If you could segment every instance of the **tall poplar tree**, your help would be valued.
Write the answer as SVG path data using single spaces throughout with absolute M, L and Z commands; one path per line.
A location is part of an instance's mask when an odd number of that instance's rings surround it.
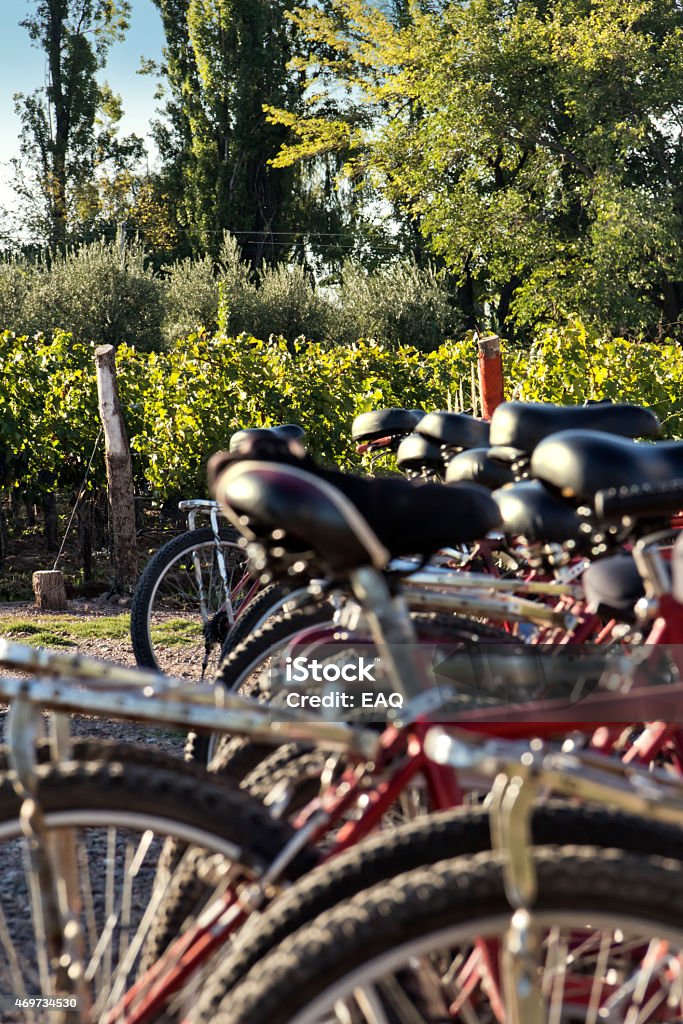
M 273 168 L 270 163 L 287 137 L 287 129 L 267 122 L 262 105 L 298 107 L 303 89 L 302 76 L 292 74 L 287 66 L 295 51 L 295 29 L 285 15 L 296 6 L 295 0 L 154 0 L 162 15 L 166 39 L 163 68 L 169 91 L 165 123 L 157 126 L 157 142 L 179 206 L 179 213 L 193 244 L 211 252 L 219 249 L 225 229 L 236 234 L 247 257 L 257 266 L 280 249 L 285 232 L 292 228 L 291 216 L 298 170 Z
M 15 190 L 25 201 L 28 226 L 45 237 L 55 247 L 68 240 L 70 226 L 74 222 L 79 190 L 90 188 L 97 167 L 107 164 L 118 169 L 132 166 L 143 153 L 142 141 L 134 135 L 124 139 L 118 138 L 118 124 L 122 115 L 121 102 L 107 86 L 98 84 L 97 73 L 104 67 L 111 44 L 122 37 L 127 27 L 130 10 L 129 0 L 34 0 L 32 12 L 19 24 L 26 28 L 34 45 L 44 52 L 46 60 L 46 82 L 29 95 L 17 94 L 14 101 L 22 123 L 20 139 L 21 159 L 15 161 Z

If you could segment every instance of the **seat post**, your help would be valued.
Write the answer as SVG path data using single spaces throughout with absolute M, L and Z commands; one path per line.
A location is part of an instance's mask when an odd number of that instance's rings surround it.
M 651 598 L 659 598 L 671 592 L 671 581 L 660 552 L 661 543 L 670 538 L 673 531 L 668 528 L 641 538 L 633 547 L 633 556 L 635 563 L 644 582 L 647 596 Z
M 407 699 L 432 686 L 422 672 L 418 655 L 418 640 L 407 606 L 402 597 L 392 594 L 382 573 L 369 567 L 363 567 L 353 571 L 350 576 L 351 586 L 366 615 L 371 635 L 379 650 L 394 689 Z

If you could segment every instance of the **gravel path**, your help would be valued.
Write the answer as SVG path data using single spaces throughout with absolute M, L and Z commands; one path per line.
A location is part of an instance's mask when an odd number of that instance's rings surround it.
M 151 726 L 90 716 L 72 715 L 71 720 L 72 735 L 113 739 L 123 742 L 151 744 L 162 748 L 168 753 L 182 757 L 186 734 L 166 728 L 155 728 Z M 66 613 L 52 613 L 38 610 L 32 604 L 0 603 L 0 618 L 58 620 L 66 615 L 86 619 L 127 613 L 126 609 L 114 607 L 106 603 L 69 601 Z M 135 660 L 128 635 L 122 638 L 80 638 L 71 646 L 59 649 L 108 660 L 123 666 L 135 667 Z M 168 652 L 167 661 L 168 668 L 181 677 L 188 675 L 187 666 L 187 651 L 180 646 Z M 4 742 L 4 730 L 7 708 L 0 709 L 0 742 Z M 22 642 L 22 638 L 17 636 L 17 642 Z

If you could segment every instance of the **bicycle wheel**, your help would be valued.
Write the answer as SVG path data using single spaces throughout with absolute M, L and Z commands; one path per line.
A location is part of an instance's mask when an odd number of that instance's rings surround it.
M 506 1005 L 497 970 L 512 912 L 504 894 L 501 858 L 489 852 L 475 856 L 451 859 L 406 873 L 366 890 L 324 914 L 285 941 L 257 965 L 211 1017 L 198 1020 L 206 1024 L 327 1024 L 385 1022 L 392 1024 L 442 1024 L 446 1021 L 486 1024 L 501 1020 L 499 1005 Z M 534 851 L 539 892 L 532 913 L 543 937 L 536 975 L 547 1004 L 548 1022 L 596 1024 L 601 1021 L 678 1021 L 683 1011 L 679 958 L 683 949 L 683 882 L 678 861 L 596 848 L 548 847 Z
M 39 801 L 49 836 L 72 841 L 76 868 L 72 904 L 80 925 L 87 996 L 93 1005 L 83 1018 L 94 1024 L 129 989 L 138 974 L 142 950 L 179 876 L 185 877 L 189 859 L 197 872 L 230 868 L 230 886 L 256 880 L 293 834 L 286 826 L 273 821 L 257 802 L 177 762 L 172 767 L 155 760 L 132 764 L 119 761 L 48 763 L 37 768 Z M 20 804 L 9 774 L 0 777 L 0 855 L 5 883 L 0 892 L 0 993 L 3 997 L 3 1021 L 7 1024 L 46 1019 L 48 1015 L 10 1006 L 6 998 L 10 993 L 18 999 L 54 996 L 54 975 L 47 960 L 37 880 L 30 866 L 28 841 L 22 834 L 19 818 Z M 174 1019 L 194 997 L 183 991 L 152 1019 Z M 288 877 L 294 878 L 311 867 L 315 859 L 304 851 L 293 863 Z M 176 857 L 159 862 L 167 842 L 171 843 Z
M 270 905 L 266 911 L 251 923 L 247 934 L 222 957 L 220 967 L 208 982 L 201 995 L 197 1015 L 201 1022 L 211 1022 L 220 1005 L 253 967 L 287 938 L 322 914 L 374 885 L 391 880 L 401 874 L 457 856 L 472 855 L 490 850 L 490 824 L 488 811 L 481 807 L 462 807 L 404 824 L 392 832 L 381 832 L 311 871 Z M 537 845 L 586 845 L 589 839 L 592 847 L 613 848 L 646 855 L 656 855 L 664 851 L 672 858 L 683 860 L 683 834 L 672 826 L 644 822 L 619 812 L 593 807 L 578 808 L 557 799 L 535 807 L 532 819 L 533 842 Z
M 222 661 L 214 681 L 232 691 L 251 696 L 259 695 L 259 685 L 255 675 L 275 653 L 283 648 L 298 632 L 332 621 L 333 610 L 329 604 L 325 603 L 312 607 L 306 607 L 289 612 L 281 612 L 271 618 L 267 617 L 262 627 L 247 636 L 245 640 L 235 646 L 226 659 Z M 218 738 L 210 734 L 191 731 L 187 737 L 184 750 L 187 761 L 195 760 L 201 764 L 211 763 L 211 770 L 220 770 L 222 774 L 230 774 L 239 779 L 272 751 L 272 746 L 229 737 Z M 238 762 L 232 755 L 239 745 L 242 755 Z M 234 770 L 237 763 L 241 766 L 237 775 Z M 226 761 L 226 746 L 229 750 Z M 231 769 L 226 768 L 229 760 Z
M 238 533 L 230 527 L 220 527 L 220 545 L 209 528 L 188 531 L 164 545 L 147 564 L 136 587 L 131 608 L 131 641 L 138 665 L 191 679 L 211 678 L 218 664 L 221 648 L 230 627 L 230 616 L 250 594 L 255 582 L 247 576 L 245 551 L 238 546 Z M 219 551 L 225 564 L 225 582 L 222 578 Z M 226 601 L 231 603 L 232 613 L 227 612 Z

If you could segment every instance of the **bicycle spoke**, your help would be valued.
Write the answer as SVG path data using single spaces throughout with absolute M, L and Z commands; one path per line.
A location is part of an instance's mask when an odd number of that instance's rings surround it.
M 376 989 L 368 987 L 354 991 L 354 998 L 366 1024 L 391 1024 L 390 1020 L 385 1011 Z
M 77 860 L 79 868 L 81 883 L 81 895 L 90 954 L 92 955 L 97 943 L 97 925 L 90 870 L 89 854 L 85 842 L 81 841 L 77 843 Z
M 107 993 L 111 990 L 112 977 L 111 962 L 113 933 L 121 917 L 123 908 L 130 899 L 128 889 L 139 870 L 150 848 L 154 835 L 151 831 L 147 830 L 139 840 L 137 849 L 131 858 L 127 876 L 124 874 L 124 882 L 121 896 L 118 905 L 114 907 L 113 896 L 113 885 L 111 898 L 108 879 L 105 912 L 105 923 L 96 948 L 86 969 L 86 981 L 92 981 L 99 972 L 100 964 L 103 964 L 102 973 L 107 984 L 101 984 L 98 990 L 98 997 L 102 992 Z M 115 842 L 115 830 L 111 829 L 114 834 Z M 119 946 L 119 960 L 121 959 Z
M 586 1024 L 597 1024 L 598 1016 L 602 1000 L 603 984 L 613 937 L 611 933 L 605 932 L 601 937 L 599 949 L 587 1013 Z
M 28 881 L 32 921 L 37 941 L 37 957 L 40 988 L 42 992 L 48 993 L 52 991 L 47 953 L 47 940 L 42 911 L 42 906 L 38 875 L 32 868 L 28 842 L 22 840 L 22 852 L 24 863 L 25 876 Z
M 24 981 L 24 977 L 16 950 L 11 940 L 6 918 L 1 906 L 0 907 L 0 943 L 5 951 L 7 956 L 9 971 L 9 980 L 11 983 L 11 991 L 25 998 L 28 994 Z
M 568 947 L 566 938 L 562 936 L 559 928 L 552 928 L 548 937 L 546 962 L 542 986 L 543 994 L 549 1002 L 549 1017 L 548 1024 L 561 1024 L 561 1019 L 568 952 Z

